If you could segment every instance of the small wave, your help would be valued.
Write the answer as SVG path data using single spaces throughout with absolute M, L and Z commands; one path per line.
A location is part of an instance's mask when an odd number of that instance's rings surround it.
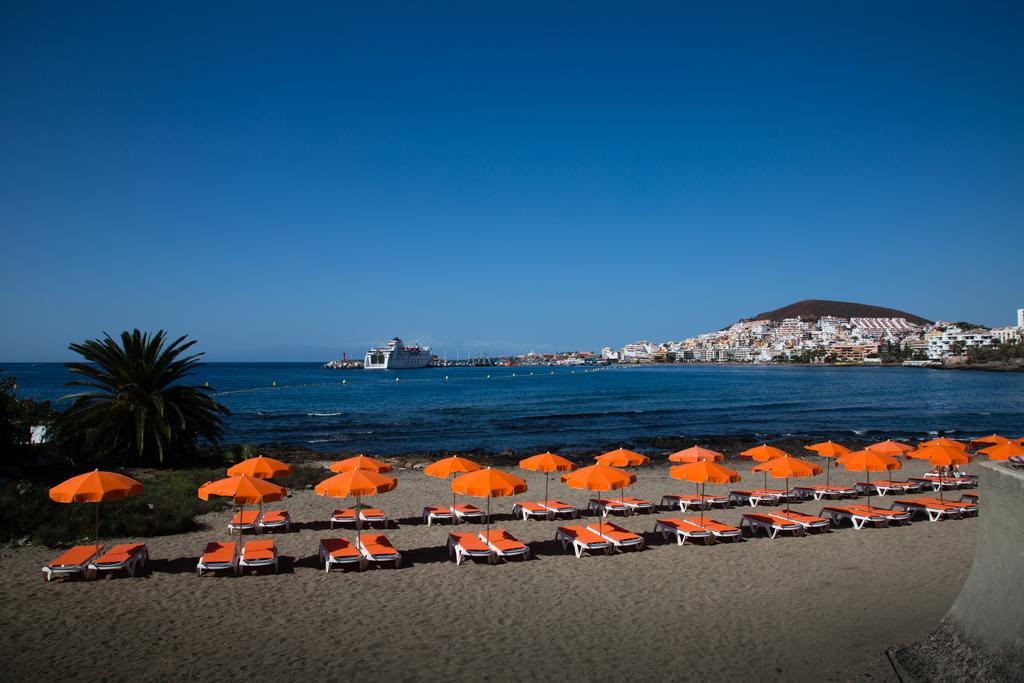
M 339 416 L 343 414 L 342 412 L 314 412 L 310 413 L 306 413 L 306 416 L 325 417 L 330 417 Z

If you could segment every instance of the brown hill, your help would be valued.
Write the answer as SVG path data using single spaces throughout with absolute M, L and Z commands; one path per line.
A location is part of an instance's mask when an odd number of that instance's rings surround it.
M 803 319 L 811 319 L 815 320 L 824 316 L 831 316 L 844 318 L 861 317 L 906 318 L 909 322 L 921 325 L 928 325 L 931 321 L 921 317 L 902 311 L 890 308 L 856 303 L 824 300 L 804 300 L 771 311 L 760 313 L 750 319 L 780 321 L 784 319 L 799 316 Z

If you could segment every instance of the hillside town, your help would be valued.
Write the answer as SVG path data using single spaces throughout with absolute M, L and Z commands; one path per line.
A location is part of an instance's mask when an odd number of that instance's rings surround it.
M 1016 325 L 991 328 L 960 322 L 937 321 L 926 325 L 915 324 L 902 317 L 884 318 L 845 318 L 825 316 L 816 319 L 786 318 L 779 321 L 760 319 L 740 321 L 725 329 L 677 341 L 654 343 L 644 340 L 627 344 L 619 349 L 604 347 L 599 355 L 602 361 L 625 364 L 681 362 L 756 363 L 789 362 L 864 364 L 888 362 L 900 362 L 906 365 L 932 365 L 963 357 L 972 349 L 1024 341 L 1024 308 L 1017 310 Z

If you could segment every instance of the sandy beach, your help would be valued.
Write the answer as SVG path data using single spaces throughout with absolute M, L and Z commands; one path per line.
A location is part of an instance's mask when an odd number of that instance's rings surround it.
M 652 533 L 655 517 L 681 515 L 661 512 L 616 521 L 648 538 L 647 550 L 578 559 L 552 541 L 558 522 L 513 520 L 509 514 L 514 499 L 494 499 L 497 522 L 533 548 L 534 560 L 501 565 L 471 564 L 455 567 L 443 548 L 449 526 L 424 526 L 418 518 L 424 505 L 450 501 L 448 484 L 413 470 L 402 470 L 397 490 L 370 500 L 398 523 L 385 533 L 406 556 L 403 568 L 323 574 L 314 558 L 320 538 L 353 534 L 326 527 L 334 502 L 302 489 L 285 500 L 294 522 L 292 532 L 274 535 L 283 558 L 280 574 L 195 577 L 196 558 L 206 541 L 226 540 L 227 512 L 205 516 L 200 532 L 148 539 L 152 560 L 145 577 L 44 582 L 39 567 L 60 552 L 35 546 L 0 551 L 0 641 L 10 679 L 131 680 L 195 677 L 257 681 L 299 677 L 416 680 L 575 680 L 638 675 L 661 680 L 748 678 L 758 680 L 897 680 L 884 654 L 886 648 L 919 641 L 933 631 L 959 591 L 972 561 L 976 519 L 857 531 L 847 528 L 803 537 L 679 547 Z M 667 466 L 643 467 L 629 494 L 658 501 L 664 493 L 693 492 L 693 486 L 669 479 Z M 516 499 L 533 500 L 543 496 L 543 476 L 516 470 L 532 489 Z M 552 480 L 552 496 L 585 507 L 587 492 L 569 490 Z M 761 484 L 749 461 L 732 461 L 748 485 Z M 738 525 L 745 507 L 709 513 L 716 519 Z M 833 470 L 832 481 L 846 483 L 862 480 L 862 475 Z M 920 475 L 927 466 L 911 461 L 899 474 Z M 803 503 L 793 508 L 817 514 L 823 503 Z

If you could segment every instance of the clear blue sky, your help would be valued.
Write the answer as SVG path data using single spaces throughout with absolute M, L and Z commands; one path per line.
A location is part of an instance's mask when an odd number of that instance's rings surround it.
M 929 317 L 1008 325 L 1024 300 L 1024 98 L 1024 14 L 1017 3 L 726 3 L 697 3 L 674 11 L 647 4 L 642 14 L 619 14 L 579 4 L 552 13 L 547 3 L 520 6 L 516 14 L 479 14 L 468 4 L 431 16 L 388 3 L 389 14 L 368 16 L 351 8 L 212 3 L 127 4 L 6 2 L 0 10 L 0 229 L 2 233 L 0 360 L 64 360 L 67 343 L 135 326 L 194 335 L 213 360 L 317 360 L 353 352 L 397 334 L 449 354 L 539 351 L 682 338 L 803 298 L 830 298 L 891 306 Z

